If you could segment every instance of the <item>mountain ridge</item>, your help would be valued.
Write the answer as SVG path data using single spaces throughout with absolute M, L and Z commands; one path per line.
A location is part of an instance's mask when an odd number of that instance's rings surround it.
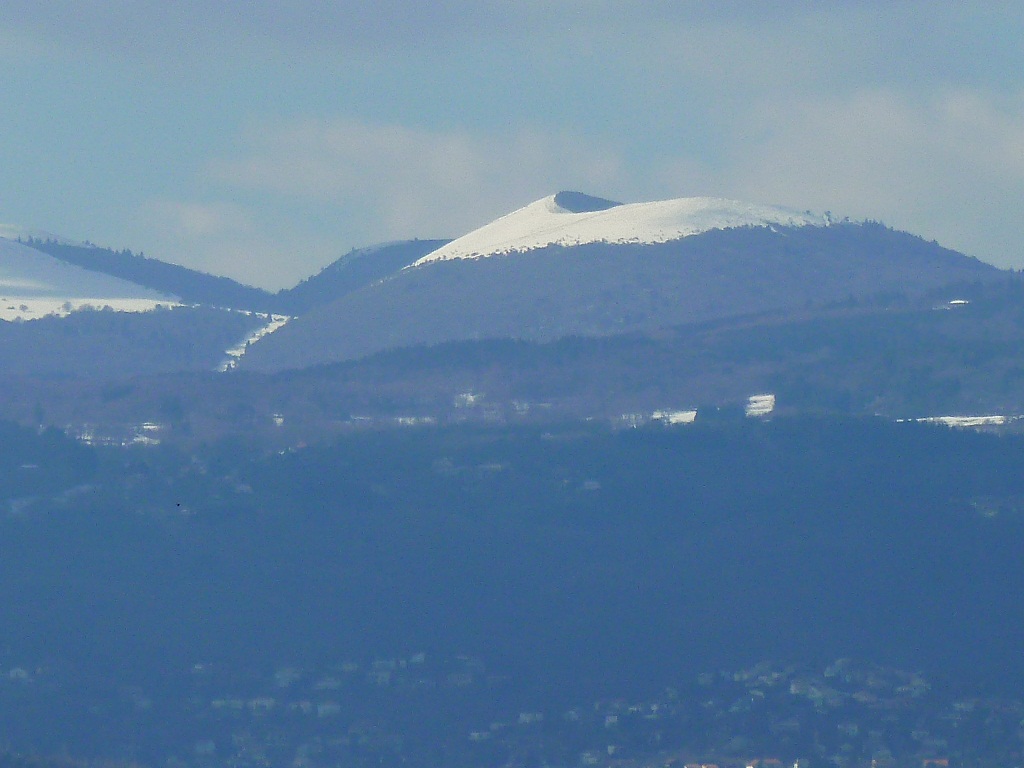
M 88 306 L 97 309 L 107 307 L 121 311 L 139 312 L 153 309 L 159 305 L 172 305 L 178 302 L 178 297 L 170 292 L 157 291 L 117 276 L 84 268 L 59 259 L 26 244 L 0 237 L 0 320 L 28 320 L 52 314 L 63 314 Z
M 569 336 L 603 336 L 631 331 L 650 332 L 663 327 L 763 311 L 808 306 L 884 293 L 916 294 L 951 282 L 993 279 L 1003 272 L 972 258 L 876 224 L 839 223 L 828 226 L 772 226 L 714 229 L 673 241 L 649 244 L 596 242 L 575 246 L 549 246 L 491 258 L 441 259 L 410 268 L 319 307 L 252 347 L 244 364 L 254 370 L 272 371 L 356 358 L 386 349 L 461 340 L 512 338 L 543 341 Z
M 275 295 L 281 309 L 289 314 L 302 314 L 317 306 L 382 279 L 410 265 L 427 253 L 432 252 L 447 244 L 449 240 L 423 240 L 416 239 L 390 242 L 354 249 L 291 288 L 280 291 Z
M 62 261 L 97 273 L 109 275 L 151 289 L 173 294 L 186 303 L 207 305 L 261 311 L 273 311 L 273 294 L 258 288 L 245 285 L 228 277 L 213 275 L 161 260 L 149 258 L 126 249 L 119 251 L 89 244 L 75 244 L 58 241 L 29 239 L 25 245 Z

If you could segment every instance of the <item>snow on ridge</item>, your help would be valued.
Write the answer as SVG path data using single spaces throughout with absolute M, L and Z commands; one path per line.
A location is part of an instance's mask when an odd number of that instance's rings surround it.
M 828 226 L 827 217 L 780 207 L 748 203 L 720 198 L 698 197 L 617 205 L 605 209 L 575 213 L 557 204 L 555 195 L 550 195 L 508 214 L 461 237 L 423 257 L 411 266 L 415 267 L 438 261 L 481 258 L 537 249 L 553 245 L 571 246 L 597 242 L 650 244 L 667 242 L 711 230 L 748 226 Z
M 217 372 L 227 372 L 236 368 L 239 362 L 251 346 L 266 336 L 280 329 L 293 318 L 286 315 L 257 313 L 256 315 L 267 322 L 246 336 L 241 342 L 225 351 L 226 357 L 217 368 Z M 247 311 L 243 311 L 244 314 L 254 314 Z

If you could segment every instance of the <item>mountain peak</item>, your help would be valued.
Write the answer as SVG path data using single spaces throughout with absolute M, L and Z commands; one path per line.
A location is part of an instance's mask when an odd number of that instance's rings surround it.
M 551 246 L 573 246 L 599 242 L 622 244 L 651 244 L 668 242 L 711 230 L 751 226 L 827 226 L 830 221 L 826 217 L 779 207 L 711 197 L 693 197 L 650 202 L 623 204 L 571 191 L 563 191 L 536 201 L 477 229 L 428 254 L 411 265 L 417 267 L 434 262 L 462 259 L 475 259 L 534 250 Z

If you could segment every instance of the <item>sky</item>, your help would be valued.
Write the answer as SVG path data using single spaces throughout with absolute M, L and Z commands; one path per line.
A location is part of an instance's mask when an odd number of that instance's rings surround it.
M 880 221 L 1001 266 L 1024 268 L 1024 8 L 1016 2 L 692 0 L 433 0 L 248 0 L 3 0 L 0 11 L 0 222 L 138 252 L 274 290 L 292 285 L 354 248 L 397 239 L 455 237 L 545 195 L 567 188 L 626 202 L 694 196 L 718 196 Z

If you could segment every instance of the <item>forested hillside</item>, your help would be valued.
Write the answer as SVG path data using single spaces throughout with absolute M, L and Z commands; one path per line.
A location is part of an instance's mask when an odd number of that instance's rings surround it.
M 1024 288 L 1015 274 L 995 282 L 946 286 L 914 300 L 891 297 L 781 313 L 769 313 L 607 338 L 570 338 L 548 343 L 505 340 L 454 343 L 386 352 L 356 361 L 270 375 L 234 371 L 228 376 L 211 373 L 144 376 L 150 338 L 142 335 L 138 360 L 95 356 L 96 371 L 136 370 L 141 378 L 116 384 L 101 375 L 98 380 L 8 378 L 0 404 L 0 414 L 27 424 L 37 423 L 37 405 L 44 410 L 44 423 L 129 425 L 163 418 L 167 403 L 174 401 L 175 425 L 164 438 L 189 440 L 247 433 L 284 447 L 368 426 L 397 426 L 402 419 L 503 424 L 539 424 L 591 418 L 606 423 L 622 423 L 622 416 L 651 417 L 655 411 L 739 406 L 752 394 L 775 393 L 777 412 L 886 416 L 893 419 L 949 415 L 1002 414 L 1008 419 L 1024 413 Z M 82 315 L 83 336 L 62 336 L 70 356 L 88 348 L 90 316 Z M 128 322 L 96 312 L 95 332 L 108 323 Z M 55 322 L 38 328 L 56 334 L 68 326 Z M 198 363 L 200 346 L 182 348 Z M 212 370 L 215 347 L 209 346 L 206 370 Z M 151 321 L 154 335 L 162 322 L 158 313 Z M 92 359 L 83 361 L 83 372 L 92 371 Z M 238 317 L 230 322 L 264 322 Z
M 227 350 L 244 340 L 246 336 L 268 321 L 254 314 L 204 307 L 179 307 L 130 314 L 108 310 L 82 310 L 65 317 L 51 316 L 20 323 L 0 322 L 0 367 L 3 377 L 74 381 L 123 379 L 143 375 L 159 375 L 183 371 L 212 371 L 225 360 Z
M 91 245 L 74 245 L 51 240 L 28 239 L 25 244 L 71 264 L 107 274 L 177 297 L 185 303 L 265 312 L 274 311 L 276 306 L 272 294 L 225 277 L 208 274 L 174 264 L 146 257 L 141 253 L 136 254 L 126 249 L 119 251 Z
M 287 754 L 339 723 L 373 722 L 398 737 L 364 753 L 356 742 L 335 746 L 355 765 L 380 748 L 412 765 L 447 765 L 445 744 L 467 745 L 467 734 L 505 713 L 541 712 L 558 724 L 566 708 L 592 701 L 650 698 L 671 687 L 687 692 L 701 673 L 742 668 L 768 658 L 778 665 L 823 665 L 842 657 L 912 670 L 945 689 L 992 697 L 1020 691 L 1017 639 L 1024 630 L 1018 544 L 1024 531 L 1024 450 L 1020 439 L 881 420 L 799 420 L 620 431 L 571 424 L 561 429 L 433 429 L 360 433 L 319 447 L 266 455 L 241 440 L 183 454 L 167 448 L 80 449 L 94 458 L 79 476 L 3 501 L 1 579 L 0 706 L 7 743 L 20 750 L 55 751 L 65 744 L 77 755 L 196 760 L 197 742 L 236 752 L 248 743 Z M 316 670 L 324 686 L 305 695 L 335 714 L 301 720 L 301 697 L 286 688 Z M 269 707 L 294 724 L 264 734 Z M 464 683 L 424 687 L 414 681 L 435 675 Z M 397 689 L 372 681 L 386 671 Z
M 628 333 L 650 333 L 666 327 L 717 320 L 760 312 L 814 308 L 845 300 L 866 300 L 880 295 L 913 297 L 952 282 L 998 280 L 1006 274 L 991 266 L 913 236 L 873 224 L 838 224 L 828 227 L 753 227 L 710 231 L 666 243 L 593 243 L 577 246 L 555 246 L 485 258 L 433 262 L 408 269 L 321 306 L 254 346 L 244 365 L 251 370 L 276 371 L 358 358 L 388 349 L 466 340 L 507 339 L 550 341 L 572 336 L 600 337 Z
M 302 281 L 292 288 L 280 291 L 276 297 L 279 310 L 288 314 L 301 315 L 320 305 L 329 303 L 349 293 L 372 284 L 399 271 L 449 241 L 443 240 L 413 240 L 368 247 L 351 251 L 312 276 Z

